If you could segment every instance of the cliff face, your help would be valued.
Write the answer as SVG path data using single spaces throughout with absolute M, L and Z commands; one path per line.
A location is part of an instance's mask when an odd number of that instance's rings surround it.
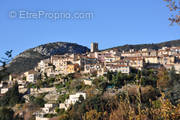
M 41 45 L 37 47 L 29 49 L 21 53 L 13 59 L 11 63 L 8 66 L 8 72 L 13 73 L 19 73 L 24 72 L 28 70 L 32 69 L 36 66 L 39 61 L 43 59 L 50 58 L 51 55 L 61 55 L 67 53 L 84 53 L 89 52 L 89 49 L 87 47 L 72 43 L 60 42 L 55 42 L 57 43 L 52 43 Z

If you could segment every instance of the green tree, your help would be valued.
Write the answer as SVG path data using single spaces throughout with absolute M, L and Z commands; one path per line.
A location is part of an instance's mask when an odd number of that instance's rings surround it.
M 119 72 L 115 74 L 112 79 L 112 84 L 115 85 L 115 86 L 120 88 L 120 87 L 124 86 L 126 81 L 127 81 L 128 77 L 127 79 L 127 75 L 123 74 L 120 72 Z
M 14 112 L 12 109 L 8 108 L 1 108 L 0 111 L 0 120 L 13 120 Z
M 22 96 L 19 92 L 18 88 L 18 84 L 16 82 L 13 87 L 9 89 L 7 93 L 6 92 L 4 96 L 0 98 L 0 106 L 14 106 L 15 104 L 24 102 L 24 99 L 23 101 Z
M 106 81 L 102 81 L 104 82 L 99 83 L 98 88 L 102 90 L 103 91 L 105 91 L 106 87 L 107 89 L 108 83 Z
M 62 103 L 67 99 L 69 98 L 69 94 L 62 94 L 64 95 L 60 95 L 58 99 L 59 102 Z
M 43 107 L 46 102 L 43 98 L 45 96 L 40 95 L 42 96 L 35 97 L 33 96 L 29 96 L 30 102 L 33 104 L 37 105 L 41 107 Z
M 113 72 L 108 71 L 106 76 L 109 81 L 112 81 L 113 76 Z
M 36 97 L 34 101 L 35 104 L 41 106 L 39 107 L 43 107 L 45 103 L 46 103 L 42 97 Z
M 79 97 L 79 101 L 80 103 L 84 101 L 84 98 L 81 94 Z
M 178 77 L 175 70 L 174 66 L 173 66 L 169 73 L 169 76 L 170 80 L 173 84 L 177 84 L 178 78 Z
M 0 59 L 0 83 L 4 77 L 8 76 L 9 73 L 7 71 L 6 64 L 8 64 L 12 58 L 12 50 L 5 52 L 5 56 L 7 57 L 3 58 L 5 57 L 1 58 Z M 2 66 L 1 67 L 1 65 L 2 65 Z

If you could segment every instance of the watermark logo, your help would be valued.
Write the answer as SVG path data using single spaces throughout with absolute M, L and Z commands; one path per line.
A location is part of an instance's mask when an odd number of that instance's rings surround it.
M 16 18 L 17 16 L 17 12 L 15 11 L 10 11 L 9 13 L 9 17 L 12 18 Z
M 9 18 L 13 19 L 17 18 L 15 19 L 41 19 L 56 20 L 90 20 L 94 18 L 94 12 L 68 12 L 52 11 L 42 11 L 44 10 L 38 11 L 31 11 L 25 10 L 22 10 L 18 11 L 9 11 Z

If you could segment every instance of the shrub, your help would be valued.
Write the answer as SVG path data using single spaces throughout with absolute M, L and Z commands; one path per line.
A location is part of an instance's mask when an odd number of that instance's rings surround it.
M 16 82 L 15 85 L 11 88 L 9 89 L 7 93 L 6 92 L 4 96 L 0 98 L 0 106 L 13 106 L 17 104 L 17 103 L 21 103 L 25 101 L 22 99 L 22 95 L 19 93 L 18 89 L 18 85 Z
M 1 108 L 0 111 L 0 120 L 13 120 L 14 112 L 12 109 L 6 108 Z

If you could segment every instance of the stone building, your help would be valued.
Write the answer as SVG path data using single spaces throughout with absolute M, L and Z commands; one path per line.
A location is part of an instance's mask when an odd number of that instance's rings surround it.
M 98 43 L 91 43 L 91 52 L 98 52 Z

